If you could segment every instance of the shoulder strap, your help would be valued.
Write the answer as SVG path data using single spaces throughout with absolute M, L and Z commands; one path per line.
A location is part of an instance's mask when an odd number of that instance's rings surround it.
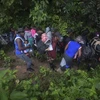
M 16 39 L 21 39 L 24 44 L 24 40 L 20 37 L 16 37 L 14 41 L 18 40 Z
M 100 51 L 96 50 L 97 45 L 100 45 L 100 39 L 97 37 L 93 38 L 91 41 L 91 45 L 94 49 L 95 50 L 99 52 L 100 52 Z
M 99 52 L 100 52 L 100 51 L 96 49 L 97 45 L 100 45 L 100 41 L 97 41 L 94 45 L 95 50 Z

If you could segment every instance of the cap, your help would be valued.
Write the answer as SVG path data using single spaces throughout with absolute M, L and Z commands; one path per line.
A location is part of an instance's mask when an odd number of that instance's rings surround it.
M 24 32 L 24 29 L 22 28 L 18 28 L 18 33 L 23 32 Z
M 77 36 L 75 39 L 75 41 L 79 42 L 83 40 L 82 37 L 83 36 Z

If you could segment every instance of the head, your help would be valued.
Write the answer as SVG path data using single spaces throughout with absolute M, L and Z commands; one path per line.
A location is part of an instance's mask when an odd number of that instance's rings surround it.
M 21 37 L 24 37 L 24 33 L 25 35 L 23 28 L 19 28 L 18 31 L 18 35 L 19 33 Z
M 68 29 L 67 30 L 68 36 L 72 36 L 74 31 L 72 31 L 74 30 L 70 28 Z
M 56 32 L 55 35 L 60 43 L 61 41 L 62 43 L 63 37 L 59 32 Z
M 40 28 L 37 28 L 36 30 L 37 34 L 42 34 L 43 32 L 44 31 Z
M 36 31 L 36 27 L 33 25 L 32 24 L 31 29 L 35 29 Z
M 28 42 L 29 41 L 25 40 L 25 44 L 28 44 Z
M 14 31 L 14 28 L 11 27 L 11 31 Z
M 26 26 L 25 25 L 24 30 L 28 30 L 28 27 Z
M 76 37 L 75 40 L 76 41 L 82 44 L 84 44 L 84 39 L 83 41 L 82 35 L 81 37 L 80 35 Z
M 46 42 L 48 38 L 46 33 L 43 33 L 41 36 L 41 40 L 44 42 Z

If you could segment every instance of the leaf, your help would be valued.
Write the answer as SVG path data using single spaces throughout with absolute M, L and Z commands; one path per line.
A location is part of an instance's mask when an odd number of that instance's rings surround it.
M 1 70 L 0 73 L 0 80 L 2 80 L 2 79 L 6 73 L 7 73 L 8 69 L 4 70 Z
M 100 83 L 96 84 L 95 88 L 99 90 L 100 90 Z
M 27 98 L 27 94 L 23 92 L 17 91 L 13 91 L 10 96 L 10 99 L 13 100 L 23 100 L 21 99 L 25 100 L 23 99 Z
M 38 100 L 37 97 L 31 97 L 31 99 L 29 100 Z
M 0 89 L 0 100 L 8 100 L 8 98 L 5 91 L 1 88 Z

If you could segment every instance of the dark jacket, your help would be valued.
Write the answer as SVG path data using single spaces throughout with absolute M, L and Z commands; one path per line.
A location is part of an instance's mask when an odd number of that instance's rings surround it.
M 40 40 L 37 44 L 37 50 L 40 51 L 38 52 L 42 54 L 46 52 L 45 51 L 49 46 L 45 44 L 45 43 Z

